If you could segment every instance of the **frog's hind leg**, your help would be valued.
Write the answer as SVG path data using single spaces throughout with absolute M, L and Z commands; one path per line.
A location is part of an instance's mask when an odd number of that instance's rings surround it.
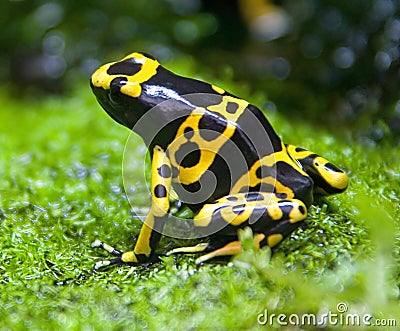
M 237 237 L 237 229 L 249 226 L 253 229 L 254 234 L 254 244 L 256 249 L 267 245 L 271 247 L 275 246 L 285 237 L 298 227 L 300 221 L 306 217 L 306 207 L 300 200 L 294 199 L 280 199 L 275 194 L 269 193 L 250 192 L 231 195 L 220 199 L 213 204 L 208 204 L 204 206 L 194 218 L 194 223 L 197 228 L 202 228 L 202 231 L 209 230 L 209 233 L 217 233 L 213 229 L 219 229 L 217 235 L 218 239 L 225 236 L 230 240 L 226 240 L 223 244 L 201 244 L 196 246 L 176 248 L 166 254 L 199 253 L 207 253 L 196 260 L 196 265 L 218 256 L 236 255 L 242 251 L 241 243 Z
M 343 171 L 326 159 L 308 150 L 293 145 L 285 144 L 286 148 L 289 155 L 300 163 L 307 173 L 314 181 L 314 193 L 322 195 L 328 195 L 340 193 L 346 190 L 348 183 L 348 177 Z

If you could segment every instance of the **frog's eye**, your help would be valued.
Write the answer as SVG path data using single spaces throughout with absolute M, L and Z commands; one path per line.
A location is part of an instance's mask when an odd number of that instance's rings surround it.
M 121 96 L 121 92 L 120 91 L 121 87 L 125 85 L 127 83 L 127 79 L 124 77 L 118 77 L 114 79 L 110 82 L 109 98 L 111 101 L 112 102 L 118 104 L 120 100 Z

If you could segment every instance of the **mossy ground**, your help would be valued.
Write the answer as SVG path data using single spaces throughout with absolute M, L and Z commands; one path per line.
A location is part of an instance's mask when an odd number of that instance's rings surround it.
M 350 186 L 344 194 L 319 200 L 310 208 L 309 215 L 303 226 L 271 253 L 268 249 L 255 252 L 250 248 L 231 262 L 211 262 L 196 268 L 193 256 L 167 257 L 162 262 L 146 267 L 115 267 L 103 272 L 93 272 L 93 264 L 106 254 L 101 251 L 92 249 L 89 243 L 98 238 L 124 249 L 131 248 L 142 223 L 131 216 L 129 204 L 124 193 L 121 172 L 122 153 L 129 131 L 113 122 L 98 106 L 88 87 L 82 85 L 79 91 L 68 97 L 34 100 L 15 100 L 4 89 L 0 95 L 3 104 L 0 119 L 0 282 L 0 330 L 141 330 L 147 328 L 157 330 L 181 329 L 218 330 L 255 329 L 259 327 L 257 317 L 267 309 L 269 314 L 337 313 L 337 304 L 346 303 L 349 313 L 372 314 L 374 319 L 393 318 L 400 325 L 399 293 L 400 251 L 399 237 L 400 155 L 398 148 L 384 144 L 374 148 L 361 146 L 344 132 L 332 132 L 300 120 L 294 121 L 275 112 L 269 115 L 271 122 L 285 141 L 311 149 L 344 168 L 350 176 Z M 160 251 L 184 242 L 163 239 Z M 263 96 L 253 96 L 253 103 L 262 102 Z M 243 232 L 243 243 L 249 242 L 249 233 Z M 273 325 L 265 328 L 280 328 L 276 318 Z M 343 328 L 330 324 L 328 328 Z

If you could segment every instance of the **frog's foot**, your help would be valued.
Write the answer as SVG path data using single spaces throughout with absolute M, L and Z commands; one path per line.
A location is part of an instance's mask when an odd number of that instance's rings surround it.
M 94 269 L 97 270 L 113 265 L 124 264 L 137 264 L 138 260 L 136 256 L 133 251 L 126 252 L 122 252 L 117 250 L 113 247 L 99 240 L 95 240 L 91 245 L 92 248 L 100 248 L 105 250 L 112 255 L 116 256 L 116 258 L 110 260 L 106 260 L 100 261 L 95 264 Z
M 199 265 L 207 261 L 219 256 L 230 256 L 239 254 L 242 250 L 241 241 L 233 241 L 217 249 L 210 244 L 206 243 L 199 244 L 195 246 L 183 247 L 176 248 L 166 253 L 166 255 L 179 254 L 190 254 L 197 253 L 206 252 L 206 254 L 202 255 L 195 260 L 195 264 Z
M 175 254 L 189 254 L 198 253 L 206 251 L 210 244 L 206 243 L 202 243 L 194 246 L 180 247 L 171 250 L 166 253 L 166 257 L 167 256 Z
M 239 254 L 242 250 L 242 246 L 240 241 L 232 241 L 220 248 L 213 250 L 208 253 L 201 256 L 195 260 L 195 264 L 198 265 L 216 257 L 223 256 L 231 256 Z
M 206 253 L 195 260 L 195 264 L 198 265 L 216 257 L 223 256 L 231 256 L 236 255 L 242 252 L 242 245 L 239 240 L 235 240 L 222 245 L 217 246 L 206 243 L 199 244 L 195 246 L 183 247 L 176 248 L 168 252 L 167 255 L 178 254 L 183 254 L 200 253 L 204 252 Z M 264 234 L 257 234 L 253 237 L 255 249 L 259 249 L 261 245 L 262 240 L 264 240 L 265 236 Z
M 179 247 L 171 250 L 166 253 L 167 256 L 175 254 L 193 254 L 205 252 L 210 252 L 211 249 L 212 251 L 213 252 L 204 255 L 194 261 L 197 265 L 205 261 L 210 259 L 215 256 L 212 256 L 209 257 L 204 260 L 199 260 L 203 257 L 208 256 L 214 252 L 216 252 L 210 247 L 212 246 L 208 243 L 203 243 L 193 246 L 183 247 Z

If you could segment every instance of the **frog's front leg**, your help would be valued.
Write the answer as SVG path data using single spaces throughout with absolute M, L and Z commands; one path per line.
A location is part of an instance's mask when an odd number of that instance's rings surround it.
M 196 264 L 198 264 L 218 256 L 235 255 L 241 252 L 242 248 L 241 243 L 237 238 L 237 232 L 238 228 L 251 227 L 254 233 L 254 244 L 257 249 L 267 245 L 271 247 L 275 246 L 299 226 L 299 222 L 305 219 L 307 214 L 306 207 L 302 201 L 295 199 L 284 199 L 278 198 L 274 193 L 250 192 L 248 193 L 241 193 L 221 198 L 214 203 L 205 205 L 194 217 L 194 226 L 205 233 L 216 233 L 217 240 L 222 237 L 228 239 L 221 243 L 217 244 L 213 243 L 187 247 L 182 247 L 174 249 L 166 254 L 195 253 L 207 253 L 196 260 Z
M 169 199 L 171 184 L 172 173 L 169 159 L 161 147 L 155 146 L 153 150 L 151 177 L 151 184 L 152 206 L 143 224 L 137 241 L 133 251 L 123 252 L 117 251 L 111 246 L 97 240 L 92 245 L 92 247 L 99 247 L 104 249 L 117 258 L 107 261 L 101 261 L 95 264 L 95 269 L 97 269 L 115 264 L 133 264 L 149 262 L 154 255 L 154 251 L 158 245 L 165 222 L 168 217 L 170 204 Z
M 326 159 L 309 150 L 289 144 L 285 144 L 288 154 L 299 162 L 314 182 L 314 193 L 322 195 L 328 195 L 340 193 L 346 190 L 348 183 L 348 177 L 343 171 Z

